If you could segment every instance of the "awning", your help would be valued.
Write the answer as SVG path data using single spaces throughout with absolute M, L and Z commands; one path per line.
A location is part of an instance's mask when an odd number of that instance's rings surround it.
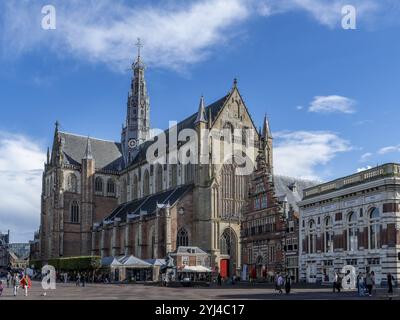
M 211 273 L 212 271 L 212 270 L 203 266 L 185 266 L 184 268 L 179 271 L 181 272 L 185 272 L 202 273 Z
M 149 268 L 153 266 L 151 264 L 136 257 L 132 255 L 130 256 L 124 256 L 119 258 L 118 260 L 124 267 L 131 268 Z

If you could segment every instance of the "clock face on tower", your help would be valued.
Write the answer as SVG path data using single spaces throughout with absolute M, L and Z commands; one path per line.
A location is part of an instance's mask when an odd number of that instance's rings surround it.
M 133 149 L 137 147 L 137 140 L 135 139 L 130 139 L 128 143 L 128 147 L 131 149 Z

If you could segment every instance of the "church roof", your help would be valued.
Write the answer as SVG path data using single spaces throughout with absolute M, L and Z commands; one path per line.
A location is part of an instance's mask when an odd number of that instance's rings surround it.
M 157 208 L 157 205 L 168 205 L 172 206 L 180 199 L 190 190 L 194 187 L 190 184 L 188 185 L 178 186 L 178 187 L 162 192 L 155 194 L 150 195 L 141 199 L 139 199 L 119 205 L 105 220 L 107 222 L 112 222 L 115 218 L 119 218 L 123 221 L 125 221 L 128 214 L 131 215 L 137 215 L 138 218 L 141 212 L 147 214 L 151 214 L 155 212 Z
M 101 169 L 105 170 L 118 171 L 123 168 L 123 160 L 120 143 L 90 138 L 90 145 L 91 153 L 95 161 L 96 169 Z M 62 142 L 62 151 L 64 156 L 63 158 L 64 164 L 80 165 L 86 155 L 88 143 L 88 138 L 81 136 L 63 132 L 59 132 Z
M 228 98 L 230 94 L 229 94 L 209 105 L 205 109 L 205 115 L 211 115 L 212 119 L 215 120 Z M 195 129 L 196 121 L 199 112 L 195 112 L 195 113 L 183 120 L 177 124 L 177 129 L 178 135 L 181 130 L 186 129 Z M 146 151 L 154 142 L 152 139 L 141 144 L 138 151 L 132 160 L 132 162 L 140 162 L 146 160 Z M 168 146 L 169 138 L 169 129 L 164 131 L 166 135 L 166 141 Z
M 275 191 L 276 195 L 280 200 L 286 197 L 288 204 L 292 206 L 294 210 L 298 212 L 299 210 L 297 203 L 302 200 L 303 196 L 303 191 L 308 188 L 316 185 L 320 183 L 318 182 L 309 180 L 301 179 L 279 175 L 274 175 L 274 183 Z M 295 186 L 295 188 L 292 187 Z

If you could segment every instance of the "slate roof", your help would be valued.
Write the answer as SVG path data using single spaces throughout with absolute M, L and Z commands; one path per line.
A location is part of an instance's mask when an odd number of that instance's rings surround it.
M 308 180 L 301 179 L 290 177 L 278 175 L 274 175 L 274 184 L 277 198 L 283 199 L 286 195 L 289 206 L 292 205 L 294 210 L 298 213 L 299 209 L 297 203 L 302 200 L 303 196 L 303 191 L 308 188 L 319 184 L 319 182 Z M 295 183 L 297 188 L 293 191 L 289 188 Z
M 94 158 L 96 169 L 116 171 L 122 170 L 124 162 L 122 155 L 121 144 L 109 141 L 90 138 L 92 154 Z M 64 164 L 80 165 L 86 153 L 87 139 L 89 138 L 64 132 L 58 132 L 62 140 L 62 148 Z
M 229 94 L 209 105 L 205 109 L 205 114 L 208 119 L 210 113 L 213 120 L 214 121 L 223 107 L 228 98 L 229 98 L 230 94 Z M 194 129 L 198 113 L 198 111 L 190 116 L 183 120 L 177 124 L 177 129 L 178 135 L 181 130 L 186 129 Z M 136 162 L 144 161 L 146 158 L 146 152 L 149 146 L 155 142 L 152 140 L 145 142 L 140 145 L 136 154 L 132 159 L 131 163 Z M 167 149 L 168 148 L 169 136 L 169 129 L 168 129 L 163 132 L 166 134 Z
M 146 214 L 151 214 L 155 212 L 157 208 L 157 204 L 162 205 L 168 204 L 172 206 L 189 191 L 193 188 L 193 184 L 179 186 L 178 187 L 159 193 L 150 195 L 144 198 L 125 203 L 118 206 L 104 221 L 109 222 L 114 221 L 115 218 L 119 218 L 123 221 L 125 221 L 128 214 L 140 216 L 140 211 L 146 212 Z

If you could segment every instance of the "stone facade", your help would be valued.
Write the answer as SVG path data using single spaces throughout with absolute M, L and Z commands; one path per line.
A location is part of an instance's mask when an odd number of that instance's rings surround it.
M 305 190 L 304 200 L 300 202 L 300 276 L 302 281 L 313 282 L 331 282 L 335 271 L 340 271 L 344 265 L 351 265 L 355 267 L 357 272 L 363 272 L 374 271 L 377 285 L 385 283 L 387 273 L 391 273 L 397 280 L 400 275 L 400 269 L 398 257 L 400 246 L 400 166 L 396 164 L 387 164 Z

